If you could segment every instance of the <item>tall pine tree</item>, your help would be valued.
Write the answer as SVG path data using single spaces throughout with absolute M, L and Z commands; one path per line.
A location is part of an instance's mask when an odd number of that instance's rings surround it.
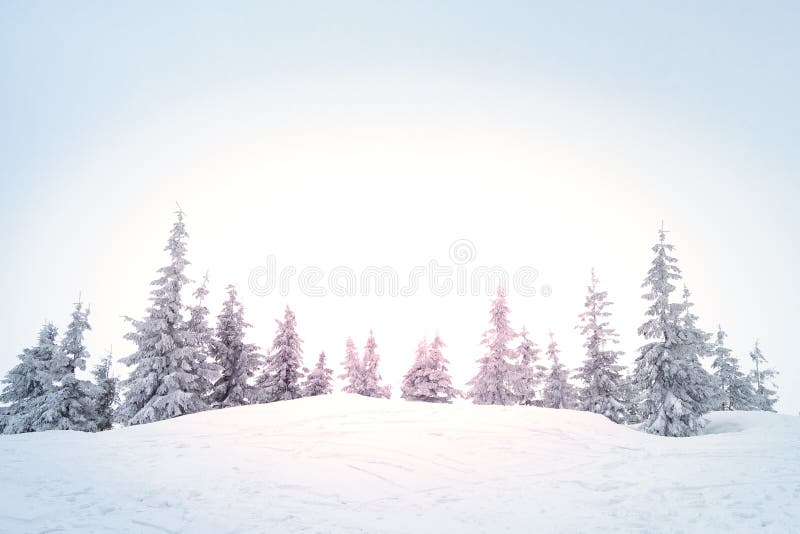
M 296 332 L 296 322 L 295 315 L 287 305 L 283 321 L 277 321 L 278 329 L 271 351 L 266 360 L 266 367 L 256 383 L 256 394 L 260 402 L 272 402 L 300 398 L 302 394 L 300 382 L 303 376 L 302 369 L 302 340 Z
M 238 300 L 235 286 L 229 284 L 226 288 L 228 297 L 218 318 L 215 334 L 210 344 L 210 354 L 221 370 L 221 374 L 213 386 L 213 405 L 220 408 L 250 404 L 254 399 L 254 391 L 249 381 L 255 374 L 262 358 L 256 345 L 244 342 L 244 330 L 252 326 L 244 320 L 244 308 Z
M 591 274 L 591 281 L 585 303 L 585 311 L 579 315 L 580 323 L 577 327 L 585 338 L 583 346 L 586 350 L 586 358 L 581 368 L 577 369 L 577 376 L 585 384 L 579 391 L 579 409 L 603 415 L 617 423 L 624 421 L 626 417 L 621 388 L 623 378 L 621 372 L 623 367 L 616 362 L 622 352 L 607 349 L 608 343 L 618 343 L 616 332 L 610 327 L 607 319 L 612 314 L 606 309 L 612 303 L 607 301 L 607 292 L 599 290 L 597 277 L 593 268 Z
M 640 407 L 643 420 L 642 429 L 650 433 L 668 436 L 687 436 L 697 434 L 704 425 L 703 414 L 710 410 L 712 401 L 711 379 L 698 360 L 698 355 L 707 352 L 707 335 L 694 326 L 694 317 L 689 312 L 689 304 L 670 302 L 670 296 L 675 289 L 671 282 L 682 278 L 675 258 L 670 255 L 674 247 L 666 242 L 666 233 L 662 226 L 659 232 L 659 241 L 652 249 L 656 254 L 642 286 L 650 289 L 643 297 L 653 303 L 647 312 L 648 319 L 639 329 L 639 334 L 653 341 L 640 348 L 640 354 L 636 360 L 636 381 L 643 392 L 643 401 Z
M 480 367 L 478 374 L 468 382 L 471 388 L 467 395 L 476 404 L 512 405 L 518 403 L 518 398 L 512 389 L 513 373 L 514 369 L 512 361 L 515 355 L 509 345 L 517 335 L 510 326 L 508 318 L 509 309 L 506 303 L 505 293 L 502 287 L 498 287 L 496 297 L 492 303 L 490 314 L 490 327 L 483 335 L 482 344 L 487 347 L 487 354 L 478 360 Z
M 199 364 L 192 341 L 194 337 L 183 315 L 182 290 L 189 281 L 183 272 L 187 264 L 185 242 L 188 236 L 183 220 L 185 214 L 179 210 L 165 250 L 170 254 L 170 263 L 159 270 L 161 276 L 150 284 L 156 287 L 151 292 L 151 305 L 144 320 L 128 319 L 133 326 L 133 331 L 124 336 L 136 345 L 136 352 L 119 360 L 126 365 L 133 368 L 128 378 L 120 383 L 125 390 L 125 398 L 118 411 L 120 420 L 132 425 L 157 421 L 208 409 L 206 394 L 213 376 L 205 367 Z

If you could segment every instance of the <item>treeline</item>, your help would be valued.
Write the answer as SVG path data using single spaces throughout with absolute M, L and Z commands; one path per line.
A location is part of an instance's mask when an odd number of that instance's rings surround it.
M 125 425 L 148 423 L 204 410 L 330 394 L 333 390 L 333 374 L 323 351 L 312 369 L 303 367 L 303 351 L 293 311 L 287 307 L 268 352 L 244 341 L 248 325 L 234 286 L 227 286 L 227 298 L 213 328 L 209 324 L 207 275 L 193 293 L 194 302 L 184 305 L 182 294 L 191 282 L 185 275 L 187 237 L 183 212 L 179 211 L 166 247 L 171 259 L 152 283 L 150 306 L 142 319 L 125 318 L 133 328 L 125 337 L 134 343 L 136 351 L 119 360 L 131 369 L 127 378 L 120 381 L 111 375 L 112 356 L 107 354 L 93 370 L 94 382 L 77 378 L 76 369 L 84 370 L 89 356 L 83 341 L 89 328 L 89 309 L 78 302 L 63 338 L 50 322 L 42 327 L 37 344 L 19 355 L 20 362 L 6 376 L 0 399 L 0 432 L 8 434 L 59 429 L 97 432 L 111 428 L 113 422 Z M 650 306 L 639 332 L 646 340 L 630 371 L 620 364 L 616 332 L 610 325 L 610 304 L 593 270 L 583 311 L 577 326 L 585 340 L 585 358 L 581 367 L 571 371 L 559 360 L 560 350 L 551 332 L 544 357 L 524 326 L 518 333 L 509 322 L 509 307 L 501 287 L 491 305 L 489 327 L 483 335 L 484 355 L 478 360 L 479 370 L 463 393 L 453 386 L 440 336 L 420 341 L 411 367 L 402 380 L 401 397 L 408 400 L 447 403 L 462 395 L 476 404 L 527 405 L 561 409 L 578 409 L 601 414 L 618 423 L 640 423 L 643 431 L 668 436 L 686 436 L 698 433 L 704 424 L 703 414 L 713 410 L 772 410 L 777 399 L 773 381 L 775 375 L 757 344 L 750 355 L 755 368 L 746 374 L 725 344 L 726 333 L 720 327 L 715 337 L 699 328 L 685 286 L 680 300 L 672 297 L 681 274 L 663 229 L 653 250 L 655 257 L 643 283 Z M 382 383 L 376 339 L 371 331 L 360 357 L 353 339 L 347 338 L 343 368 L 344 392 L 373 397 L 391 398 L 391 387 Z

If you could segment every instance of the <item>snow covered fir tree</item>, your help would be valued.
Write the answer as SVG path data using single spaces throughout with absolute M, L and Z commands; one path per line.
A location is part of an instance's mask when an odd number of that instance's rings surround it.
M 81 380 L 76 377 L 76 369 L 85 370 L 88 353 L 84 344 L 84 333 L 91 328 L 88 321 L 89 309 L 83 309 L 82 303 L 78 301 L 75 305 L 71 320 L 65 332 L 61 345 L 46 367 L 47 377 L 44 381 L 44 392 L 33 408 L 35 430 L 64 430 L 97 431 L 97 424 L 94 399 L 99 395 L 97 386 L 86 380 Z
M 509 311 L 506 301 L 505 291 L 502 287 L 498 287 L 496 297 L 492 303 L 490 311 L 490 328 L 485 331 L 481 342 L 486 348 L 486 354 L 478 360 L 480 367 L 477 375 L 466 384 L 472 387 L 466 395 L 476 404 L 491 404 L 508 405 L 517 404 L 519 399 L 513 390 L 511 384 L 514 372 L 512 361 L 517 357 L 509 345 L 517 335 L 510 325 L 508 317 Z
M 128 377 L 120 383 L 125 391 L 124 400 L 118 411 L 118 417 L 122 422 L 132 425 L 151 422 L 205 410 L 209 407 L 207 395 L 211 388 L 210 382 L 215 376 L 215 366 L 203 360 L 196 344 L 196 337 L 184 315 L 185 311 L 181 294 L 184 287 L 190 282 L 184 273 L 187 264 L 185 242 L 188 237 L 183 220 L 184 212 L 179 210 L 165 250 L 169 253 L 170 263 L 158 271 L 162 275 L 152 282 L 151 303 L 146 316 L 140 320 L 128 318 L 134 330 L 125 336 L 136 346 L 135 352 L 119 361 L 132 368 Z
M 758 409 L 766 411 L 775 411 L 774 406 L 778 399 L 776 390 L 773 382 L 777 372 L 773 369 L 766 367 L 767 361 L 762 352 L 759 346 L 759 342 L 756 341 L 753 351 L 749 354 L 755 369 L 751 372 L 751 382 L 755 390 L 755 405 Z
M 348 337 L 345 350 L 345 357 L 341 364 L 345 372 L 338 377 L 346 383 L 342 388 L 342 392 L 351 393 L 357 394 L 363 389 L 362 382 L 362 377 L 361 364 L 356 346 L 352 338 Z
M 248 404 L 255 400 L 255 392 L 249 381 L 255 376 L 263 358 L 258 352 L 258 346 L 244 342 L 246 329 L 252 326 L 244 320 L 244 309 L 238 298 L 235 286 L 229 285 L 225 288 L 228 296 L 217 319 L 217 324 L 209 348 L 210 355 L 220 369 L 220 374 L 213 385 L 212 401 L 214 407 L 221 408 L 244 405 Z
M 371 329 L 369 336 L 364 348 L 364 355 L 360 367 L 361 377 L 360 381 L 361 385 L 361 390 L 357 392 L 364 396 L 380 398 L 391 398 L 391 386 L 382 384 L 382 378 L 378 369 L 380 357 L 377 351 L 377 342 Z
M 401 398 L 418 401 L 445 403 L 449 403 L 460 394 L 452 385 L 452 380 L 447 368 L 448 360 L 443 356 L 442 349 L 445 345 L 438 333 L 430 344 L 424 338 L 419 342 L 413 364 L 404 377 L 401 392 Z
M 574 386 L 569 383 L 569 371 L 559 358 L 560 351 L 552 331 L 549 334 L 550 341 L 546 353 L 547 357 L 550 361 L 550 369 L 545 378 L 542 395 L 543 406 L 548 408 L 563 409 L 573 408 L 575 401 L 575 395 Z
M 540 349 L 530 338 L 527 330 L 524 326 L 519 335 L 520 339 L 520 343 L 516 349 L 515 362 L 512 379 L 512 390 L 519 403 L 525 405 L 535 405 L 537 401 L 537 397 L 536 393 L 544 374 L 544 368 L 538 365 Z
M 92 372 L 98 390 L 95 400 L 95 410 L 96 414 L 97 430 L 107 430 L 111 429 L 114 421 L 114 412 L 120 399 L 118 388 L 118 379 L 112 374 L 113 357 L 110 351 L 95 367 Z
M 26 348 L 18 357 L 21 362 L 11 369 L 3 382 L 5 387 L 0 395 L 0 402 L 7 404 L 0 422 L 0 429 L 7 434 L 30 432 L 38 430 L 36 423 L 38 409 L 42 404 L 50 378 L 50 368 L 53 361 L 59 357 L 59 347 L 57 343 L 58 331 L 52 323 L 46 323 L 40 330 L 37 344 L 30 348 Z
M 720 326 L 718 330 L 712 353 L 714 357 L 712 364 L 713 373 L 716 380 L 718 399 L 715 403 L 715 409 L 722 410 L 748 410 L 755 409 L 757 402 L 754 390 L 751 385 L 749 378 L 740 370 L 738 359 L 733 356 L 731 350 L 725 346 L 725 339 L 727 335 Z
M 585 311 L 579 315 L 580 323 L 577 328 L 585 339 L 583 346 L 586 350 L 586 357 L 582 366 L 577 371 L 576 377 L 582 381 L 583 385 L 578 394 L 578 404 L 580 409 L 603 415 L 615 422 L 621 422 L 626 419 L 624 403 L 622 399 L 622 366 L 617 363 L 622 352 L 609 349 L 608 344 L 618 343 L 616 331 L 609 325 L 608 318 L 612 315 L 607 309 L 611 304 L 607 299 L 607 292 L 600 290 L 594 269 L 591 270 L 591 279 L 585 303 Z
M 643 422 L 642 427 L 646 432 L 667 436 L 688 436 L 697 434 L 704 425 L 703 415 L 713 408 L 713 389 L 711 377 L 699 362 L 699 355 L 708 352 L 707 334 L 694 326 L 694 316 L 690 314 L 690 305 L 685 302 L 670 302 L 670 296 L 676 288 L 671 282 L 681 280 L 681 271 L 676 265 L 677 259 L 670 255 L 674 247 L 666 242 L 666 232 L 662 227 L 659 231 L 659 242 L 652 247 L 655 257 L 642 286 L 650 290 L 642 297 L 652 303 L 647 312 L 648 319 L 639 329 L 639 334 L 652 341 L 640 348 L 640 354 L 636 359 L 636 383 L 642 392 L 643 400 L 640 406 Z
M 333 370 L 327 367 L 325 351 L 319 354 L 318 360 L 314 368 L 310 370 L 304 369 L 306 376 L 306 380 L 302 387 L 302 392 L 304 397 L 311 397 L 333 393 Z
M 296 399 L 302 397 L 301 382 L 303 377 L 302 366 L 303 353 L 302 348 L 302 340 L 296 332 L 296 322 L 295 315 L 287 305 L 283 321 L 276 320 L 278 328 L 271 350 L 266 359 L 266 366 L 256 382 L 255 395 L 259 402 L 271 402 Z

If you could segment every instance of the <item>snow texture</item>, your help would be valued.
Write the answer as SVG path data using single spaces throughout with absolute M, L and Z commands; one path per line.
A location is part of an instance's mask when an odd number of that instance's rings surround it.
M 713 412 L 702 436 L 675 439 L 641 433 L 592 413 L 521 406 L 484 406 L 396 401 L 339 394 L 218 410 L 94 434 L 60 431 L 0 437 L 0 531 L 13 533 L 64 532 L 178 533 L 211 534 L 235 532 L 396 533 L 444 532 L 665 533 L 796 532 L 800 521 L 800 418 L 762 412 Z

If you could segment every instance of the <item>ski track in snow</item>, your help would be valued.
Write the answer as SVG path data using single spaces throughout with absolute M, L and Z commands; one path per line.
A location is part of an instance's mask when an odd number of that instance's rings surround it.
M 337 395 L 216 411 L 156 423 L 95 434 L 52 432 L 0 437 L 0 533 L 82 532 L 181 533 L 308 532 L 678 532 L 800 532 L 800 418 L 766 413 L 713 413 L 706 435 L 690 438 L 664 438 L 646 435 L 587 413 L 536 408 L 424 404 Z

